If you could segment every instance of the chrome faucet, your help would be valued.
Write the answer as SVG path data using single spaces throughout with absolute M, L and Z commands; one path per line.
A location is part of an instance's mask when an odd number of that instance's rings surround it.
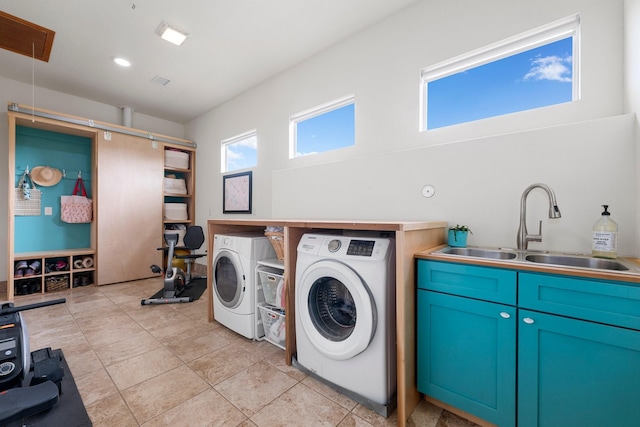
M 529 241 L 542 242 L 542 221 L 540 221 L 538 234 L 529 235 L 527 230 L 526 221 L 526 200 L 528 195 L 533 189 L 538 188 L 542 189 L 547 193 L 549 200 L 549 218 L 560 218 L 561 214 L 556 201 L 555 193 L 550 187 L 545 184 L 539 183 L 535 183 L 526 188 L 521 196 L 520 211 L 520 222 L 517 237 L 517 249 L 527 250 Z

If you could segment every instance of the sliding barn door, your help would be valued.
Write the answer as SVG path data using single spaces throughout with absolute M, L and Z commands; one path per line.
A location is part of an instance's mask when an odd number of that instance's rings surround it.
M 162 253 L 156 249 L 162 246 L 163 178 L 163 154 L 162 143 L 154 147 L 149 139 L 111 132 L 110 135 L 100 130 L 98 139 L 97 162 L 97 175 L 98 183 L 97 206 L 98 284 L 101 285 L 139 279 L 153 276 L 149 267 L 153 264 L 162 264 Z

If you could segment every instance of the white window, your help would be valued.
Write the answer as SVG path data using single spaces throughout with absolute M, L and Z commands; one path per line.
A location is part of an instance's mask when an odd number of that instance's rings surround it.
M 223 173 L 237 170 L 250 168 L 257 165 L 257 130 L 254 130 L 223 140 L 221 146 L 221 170 Z
M 351 95 L 290 116 L 290 151 L 289 158 L 293 158 L 337 149 L 355 145 L 355 97 Z
M 491 117 L 578 100 L 580 96 L 579 75 L 579 14 L 568 17 L 480 49 L 423 69 L 421 73 L 421 97 L 420 130 L 428 130 Z

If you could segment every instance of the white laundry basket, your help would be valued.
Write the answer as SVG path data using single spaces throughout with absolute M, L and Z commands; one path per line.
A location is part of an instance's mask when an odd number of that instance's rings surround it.
M 260 311 L 264 329 L 265 339 L 280 348 L 285 350 L 286 344 L 286 318 L 285 311 L 269 305 L 265 303 L 259 303 L 258 307 Z

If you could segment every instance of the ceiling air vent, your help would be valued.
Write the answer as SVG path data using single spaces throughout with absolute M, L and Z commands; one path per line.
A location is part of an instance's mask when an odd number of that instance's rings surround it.
M 152 83 L 153 82 L 160 85 L 165 86 L 170 82 L 170 80 L 166 78 L 159 75 L 157 75 L 152 79 Z
M 0 47 L 7 50 L 48 62 L 53 43 L 55 32 L 48 29 L 0 11 Z

